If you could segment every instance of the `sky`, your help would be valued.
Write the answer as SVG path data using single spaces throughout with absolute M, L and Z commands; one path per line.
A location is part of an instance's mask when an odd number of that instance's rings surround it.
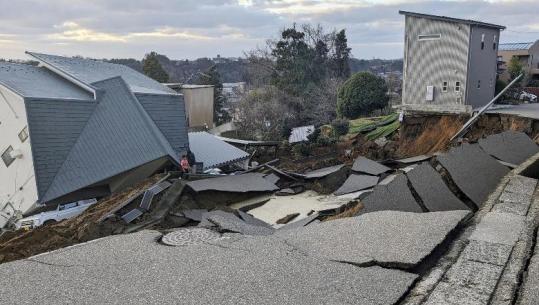
M 243 56 L 244 52 L 265 45 L 265 40 L 277 38 L 280 30 L 295 23 L 319 24 L 328 30 L 345 28 L 353 57 L 365 59 L 377 58 L 390 59 L 403 58 L 404 17 L 397 12 L 403 10 L 469 19 L 505 25 L 508 29 L 501 33 L 501 42 L 536 41 L 539 37 L 539 1 L 489 0 L 456 1 L 360 0 L 167 0 L 160 1 L 130 0 L 44 0 L 40 1 L 20 0 L 0 0 L 0 54 L 0 58 L 27 59 L 24 50 L 60 55 L 99 58 L 133 58 L 140 59 L 147 53 L 154 51 L 166 55 L 172 59 L 191 59 L 216 56 L 233 57 Z

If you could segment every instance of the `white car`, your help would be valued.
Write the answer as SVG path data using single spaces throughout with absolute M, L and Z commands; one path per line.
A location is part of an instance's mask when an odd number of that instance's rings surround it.
M 44 212 L 24 218 L 20 219 L 16 224 L 16 229 L 25 228 L 34 228 L 39 226 L 54 223 L 66 219 L 72 218 L 78 216 L 92 205 L 98 202 L 96 199 L 91 199 L 89 200 L 83 200 L 75 202 L 63 204 L 58 205 L 58 206 L 55 210 L 51 211 Z
M 537 102 L 537 98 L 539 98 L 535 95 L 524 91 L 520 93 L 519 99 L 522 100 L 527 100 L 533 103 Z

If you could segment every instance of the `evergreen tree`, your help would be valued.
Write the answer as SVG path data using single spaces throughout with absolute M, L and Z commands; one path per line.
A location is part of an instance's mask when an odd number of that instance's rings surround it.
M 143 70 L 144 74 L 153 79 L 161 83 L 165 83 L 169 81 L 169 76 L 163 68 L 158 59 L 159 55 L 155 52 L 150 52 L 152 53 L 147 54 L 143 60 Z
M 214 89 L 214 121 L 217 126 L 227 122 L 231 119 L 229 114 L 224 108 L 226 105 L 226 97 L 222 94 L 223 86 L 221 80 L 221 76 L 217 70 L 216 65 L 212 65 L 206 72 L 202 73 L 198 79 L 197 84 L 204 85 L 212 85 Z
M 335 39 L 335 53 L 333 59 L 333 67 L 334 75 L 339 78 L 345 79 L 349 78 L 351 73 L 350 66 L 350 56 L 351 48 L 348 47 L 347 42 L 346 34 L 344 29 L 336 34 Z

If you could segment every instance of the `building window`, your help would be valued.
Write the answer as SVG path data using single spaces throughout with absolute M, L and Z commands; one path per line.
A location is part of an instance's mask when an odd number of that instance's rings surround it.
M 461 83 L 458 81 L 456 81 L 455 84 L 455 92 L 460 92 L 461 87 Z
M 493 42 L 493 50 L 496 50 L 497 46 L 497 45 L 496 41 L 497 37 L 498 36 L 494 35 Z
M 442 92 L 447 92 L 448 90 L 448 82 L 446 81 L 444 81 L 442 87 Z
M 28 138 L 28 127 L 24 127 L 18 135 L 19 138 L 21 142 L 25 142 Z
M 425 35 L 420 35 L 418 36 L 418 40 L 422 41 L 429 40 L 437 40 L 441 38 L 441 34 L 423 34 Z
M 478 80 L 477 87 L 477 89 L 480 89 L 481 87 L 481 80 Z
M 482 34 L 481 39 L 481 50 L 483 50 L 485 45 L 484 41 L 485 35 L 486 34 Z
M 9 167 L 15 160 L 16 159 L 11 156 L 11 152 L 13 151 L 13 147 L 11 146 L 10 146 L 2 153 L 1 157 L 6 167 Z

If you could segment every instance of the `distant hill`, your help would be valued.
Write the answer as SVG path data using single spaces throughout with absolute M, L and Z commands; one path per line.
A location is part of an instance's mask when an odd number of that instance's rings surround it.
M 199 75 L 210 68 L 213 64 L 217 66 L 217 71 L 221 74 L 222 82 L 227 83 L 248 81 L 247 67 L 248 63 L 246 59 L 240 58 L 229 58 L 219 57 L 211 59 L 209 58 L 201 58 L 194 60 L 172 60 L 163 55 L 159 55 L 159 60 L 161 64 L 170 77 L 170 82 L 191 83 L 195 82 Z M 377 59 L 359 59 L 352 58 L 350 62 L 351 72 L 370 71 L 376 73 L 381 72 L 402 71 L 403 67 L 403 63 L 402 59 L 391 60 Z M 132 59 L 109 59 L 108 62 L 126 65 L 142 73 L 142 64 L 140 60 Z

